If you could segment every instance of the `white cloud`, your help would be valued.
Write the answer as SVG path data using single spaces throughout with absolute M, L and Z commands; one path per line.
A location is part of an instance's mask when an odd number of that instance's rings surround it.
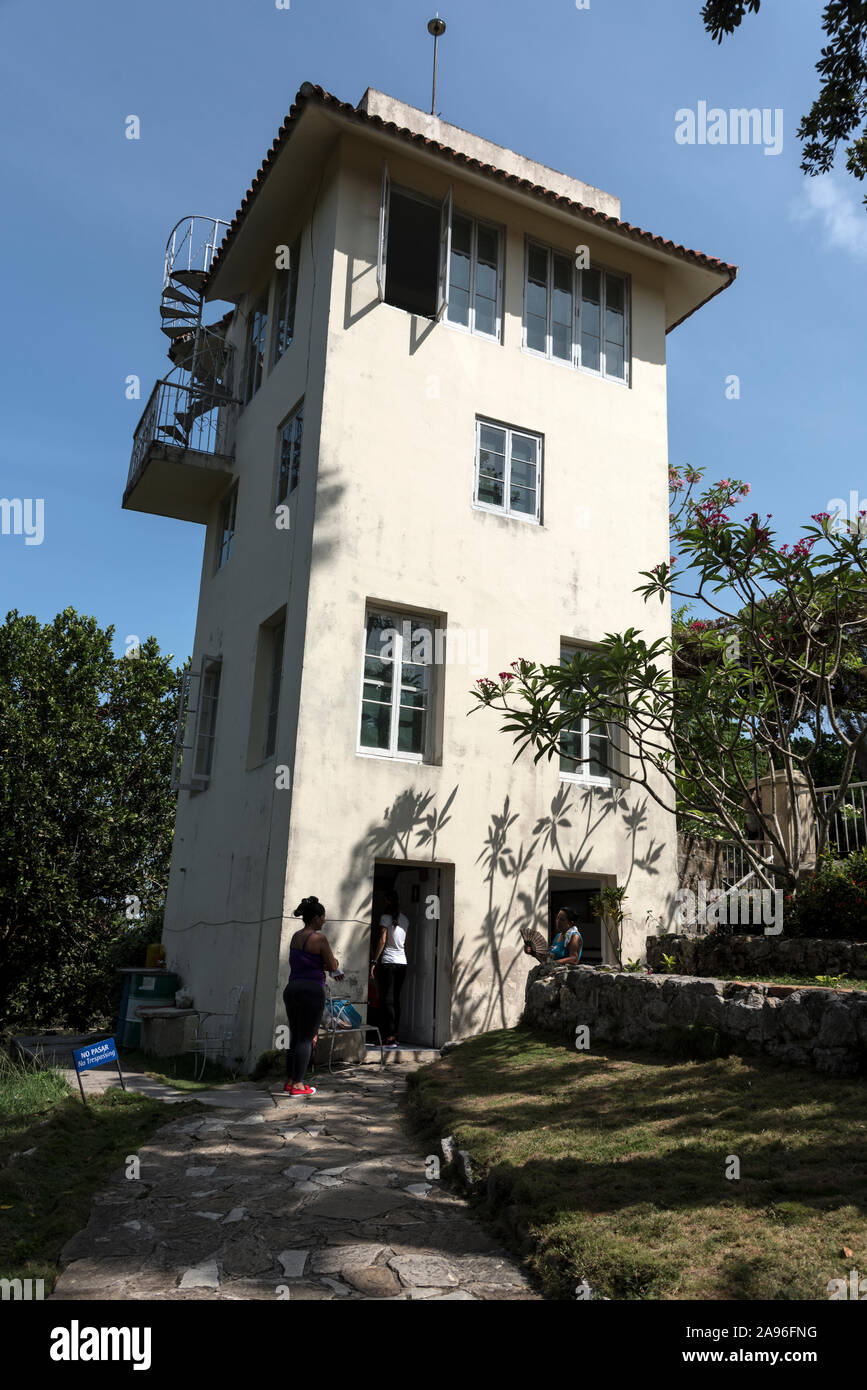
M 799 198 L 793 206 L 793 216 L 798 220 L 820 220 L 825 246 L 838 249 L 860 258 L 867 258 L 867 207 L 863 204 L 861 186 L 853 182 L 847 184 L 840 178 L 832 174 L 805 178 Z

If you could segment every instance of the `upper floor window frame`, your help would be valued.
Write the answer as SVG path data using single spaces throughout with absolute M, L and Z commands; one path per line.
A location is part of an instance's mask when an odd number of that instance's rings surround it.
M 304 397 L 298 403 L 282 422 L 278 430 L 274 508 L 286 502 L 298 486 L 300 479 L 301 456 L 303 448 Z
M 270 286 L 256 297 L 250 308 L 246 327 L 243 384 L 242 396 L 245 407 L 249 404 L 260 388 L 265 377 L 266 356 L 268 349 L 268 329 Z
M 559 774 L 560 780 L 584 787 L 596 787 L 609 790 L 619 786 L 618 767 L 618 746 L 610 727 L 604 732 L 600 733 L 589 717 L 585 715 L 571 730 L 561 733 L 560 765 Z M 579 756 L 583 761 L 562 766 L 562 743 L 563 735 L 580 738 Z M 591 645 L 577 641 L 563 641 L 560 645 L 560 664 L 566 666 L 577 653 L 594 650 Z M 605 762 L 610 771 L 602 775 L 591 772 L 594 742 L 605 742 Z
M 270 374 L 294 342 L 299 276 L 301 237 L 299 233 L 290 246 L 289 257 L 289 266 L 278 270 L 275 279 L 273 319 L 271 334 L 270 360 L 268 370 Z
M 522 347 L 530 355 L 559 363 L 627 388 L 631 385 L 631 322 L 632 314 L 631 275 L 593 261 L 586 271 L 576 266 L 574 255 L 528 235 L 525 239 Z M 546 254 L 546 346 L 544 352 L 529 344 L 529 326 L 530 312 L 530 258 L 534 251 Z M 623 354 L 623 375 L 608 371 L 609 345 L 618 346 L 615 339 L 608 337 L 609 281 L 622 286 Z M 568 295 L 562 283 L 565 276 L 565 262 L 569 268 L 568 294 L 571 298 L 568 325 L 564 316 L 562 300 Z M 555 351 L 559 328 L 561 343 L 565 329 L 569 332 L 569 355 Z M 598 305 L 597 333 L 592 331 L 593 305 Z M 598 343 L 598 366 L 592 364 L 592 343 Z M 598 277 L 598 299 L 592 299 L 593 277 Z M 560 298 L 560 316 L 556 317 L 559 294 Z
M 359 714 L 356 755 L 417 764 L 434 762 L 440 696 L 441 667 L 436 662 L 437 618 L 432 614 L 418 614 L 368 601 L 365 610 L 362 650 Z M 388 710 L 388 747 L 363 742 L 365 706 Z M 400 749 L 402 710 L 417 710 L 422 716 L 421 749 Z M 423 696 L 423 704 L 406 703 L 404 692 Z M 384 639 L 376 650 L 373 636 L 378 623 Z M 375 698 L 377 690 L 382 698 Z
M 473 508 L 533 525 L 542 525 L 542 485 L 544 450 L 544 436 L 535 431 L 511 426 L 501 421 L 477 415 L 475 423 L 475 452 L 473 482 Z M 484 429 L 502 431 L 505 437 L 503 454 L 504 464 L 502 483 L 504 501 L 502 505 L 480 500 L 479 496 L 482 471 L 481 460 L 483 445 L 482 433 Z M 513 441 L 515 436 L 521 439 L 531 440 L 535 445 L 535 512 L 531 513 L 511 508 L 512 467 L 514 462 L 526 467 L 530 460 L 515 460 L 513 456 Z
M 222 498 L 219 505 L 218 526 L 216 537 L 214 572 L 216 574 L 224 568 L 232 554 L 237 523 L 237 508 L 239 485 L 240 480 L 236 479 L 229 490 Z
M 460 208 L 455 208 L 452 214 L 449 244 L 449 262 L 443 321 L 451 328 L 501 344 L 503 340 L 503 313 L 506 233 L 503 226 Z M 479 233 L 493 234 L 496 239 L 496 253 L 494 313 L 495 324 L 493 332 L 489 332 L 478 326 L 478 299 L 483 298 L 490 300 L 490 296 L 481 295 L 479 289 Z M 454 291 L 465 288 L 457 285 L 454 276 L 456 255 L 455 244 L 455 225 L 458 221 L 470 223 L 469 283 L 466 288 L 468 321 L 466 325 L 450 315 L 456 304 Z

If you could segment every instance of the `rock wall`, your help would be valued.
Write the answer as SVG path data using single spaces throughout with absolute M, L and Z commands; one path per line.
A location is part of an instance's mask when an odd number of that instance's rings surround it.
M 712 976 L 716 974 L 763 975 L 845 975 L 859 979 L 867 979 L 867 944 L 830 939 L 733 935 L 725 938 L 717 935 L 697 936 L 670 934 L 646 938 L 646 964 L 654 971 L 664 972 L 663 954 L 675 956 L 674 972 L 680 975 Z
M 667 1051 L 674 1046 L 705 1045 L 708 1056 L 719 1050 L 764 1055 L 846 1076 L 867 1070 L 867 992 L 740 984 L 718 980 L 644 974 L 610 973 L 586 966 L 540 965 L 530 972 L 526 987 L 524 1020 L 531 1025 L 566 1038 L 575 1038 L 578 1025 L 587 1025 L 591 1052 L 603 1043 Z

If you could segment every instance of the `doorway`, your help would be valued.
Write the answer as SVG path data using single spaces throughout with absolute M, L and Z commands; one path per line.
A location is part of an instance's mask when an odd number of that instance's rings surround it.
M 450 866 L 414 866 L 401 862 L 376 863 L 374 870 L 371 930 L 371 955 L 379 938 L 381 917 L 386 910 L 385 895 L 392 891 L 398 894 L 401 912 L 407 919 L 406 957 L 407 969 L 401 997 L 399 1040 L 407 1045 L 426 1048 L 439 1048 L 449 1037 L 451 1006 L 451 905 L 453 899 L 453 878 Z M 377 1021 L 369 1009 L 370 1022 Z
M 598 965 L 604 964 L 605 954 L 601 919 L 593 915 L 590 909 L 590 902 L 601 890 L 601 882 L 583 878 L 550 875 L 549 880 L 549 906 L 548 939 L 550 945 L 556 934 L 556 916 L 561 909 L 572 908 L 578 913 L 583 945 L 581 964 Z

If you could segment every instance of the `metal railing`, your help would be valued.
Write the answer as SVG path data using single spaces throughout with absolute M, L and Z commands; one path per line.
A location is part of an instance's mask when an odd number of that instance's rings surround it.
M 224 220 L 198 215 L 188 215 L 178 221 L 167 239 L 164 267 L 163 288 L 168 285 L 172 273 L 182 269 L 209 272 L 217 248 L 230 224 Z
M 756 871 L 742 845 L 734 841 L 724 841 L 723 846 L 723 866 L 722 870 L 723 886 L 729 889 L 746 881 Z M 758 856 L 765 864 L 773 859 L 773 846 L 768 841 L 754 841 L 754 846 Z
M 828 828 L 828 846 L 843 857 L 857 850 L 867 847 L 867 782 L 851 782 L 844 793 L 841 804 L 831 817 Z M 839 786 L 816 788 L 818 801 L 824 812 L 833 803 L 839 792 Z
M 133 447 L 127 485 L 127 491 L 138 481 L 145 464 L 150 447 L 157 443 L 179 449 L 232 457 L 234 448 L 234 429 L 239 403 L 226 395 L 204 389 L 200 386 L 167 378 L 157 381 L 135 431 Z

